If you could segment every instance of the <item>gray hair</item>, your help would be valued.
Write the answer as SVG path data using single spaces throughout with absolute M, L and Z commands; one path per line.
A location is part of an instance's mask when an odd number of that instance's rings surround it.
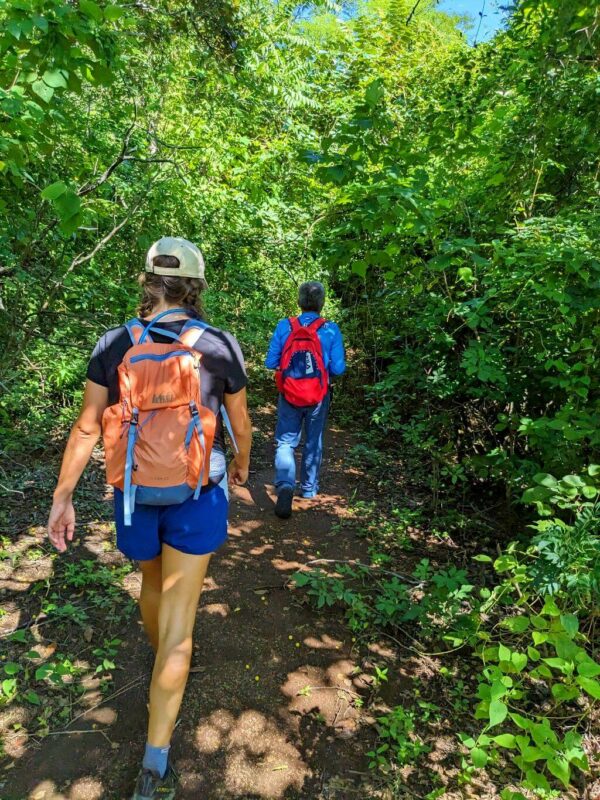
M 298 304 L 303 311 L 312 311 L 320 313 L 324 305 L 325 299 L 325 289 L 322 283 L 315 281 L 309 281 L 304 283 L 299 287 L 298 300 Z

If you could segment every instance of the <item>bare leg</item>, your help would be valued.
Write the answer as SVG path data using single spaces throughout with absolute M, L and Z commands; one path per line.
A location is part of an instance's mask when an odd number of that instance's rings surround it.
M 189 672 L 192 650 L 192 637 L 197 608 L 211 554 L 199 556 L 182 553 L 164 543 L 162 553 L 162 589 L 158 618 L 158 647 L 150 689 L 150 715 L 148 735 L 148 743 L 155 747 L 162 747 L 169 744 L 183 696 Z
M 140 569 L 142 573 L 142 583 L 140 592 L 139 605 L 145 632 L 156 655 L 158 649 L 159 637 L 159 626 L 158 622 L 160 601 L 162 588 L 162 554 L 153 559 L 139 562 Z

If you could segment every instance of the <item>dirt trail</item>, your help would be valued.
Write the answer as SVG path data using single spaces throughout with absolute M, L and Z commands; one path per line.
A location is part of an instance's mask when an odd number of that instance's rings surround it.
M 229 541 L 212 560 L 197 619 L 194 662 L 206 669 L 190 677 L 173 743 L 174 764 L 181 775 L 180 800 L 254 799 L 285 800 L 346 800 L 367 795 L 360 787 L 366 771 L 365 751 L 372 745 L 373 731 L 351 701 L 368 690 L 348 628 L 331 613 L 318 614 L 301 603 L 296 593 L 285 586 L 289 575 L 311 559 L 364 557 L 365 544 L 338 524 L 347 512 L 347 501 L 359 477 L 350 473 L 344 460 L 350 441 L 341 430 L 330 433 L 322 496 L 315 500 L 298 501 L 292 519 L 283 523 L 274 516 L 271 465 L 272 445 L 259 444 L 249 486 L 237 492 L 231 508 Z M 127 667 L 114 678 L 114 691 L 140 677 L 136 685 L 72 723 L 68 730 L 85 731 L 46 736 L 39 745 L 28 745 L 1 779 L 5 783 L 0 795 L 8 800 L 128 800 L 143 751 L 147 714 L 145 705 L 152 658 L 135 614 L 123 634 L 127 642 L 118 660 Z M 87 551 L 106 555 L 111 534 L 100 525 L 86 544 Z M 133 597 L 139 589 L 139 573 L 132 573 L 125 582 Z M 121 556 L 113 550 L 107 557 L 117 564 Z M 266 427 L 272 426 L 272 418 L 265 416 Z

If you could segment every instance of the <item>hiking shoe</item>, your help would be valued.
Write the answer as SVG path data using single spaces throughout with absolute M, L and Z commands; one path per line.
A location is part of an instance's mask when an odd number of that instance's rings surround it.
M 135 790 L 131 800 L 174 800 L 178 778 L 170 763 L 164 777 L 160 778 L 159 773 L 143 768 L 139 771 Z
M 292 510 L 293 495 L 294 495 L 293 489 L 289 488 L 284 488 L 280 490 L 275 507 L 275 514 L 282 519 L 287 519 L 291 516 Z

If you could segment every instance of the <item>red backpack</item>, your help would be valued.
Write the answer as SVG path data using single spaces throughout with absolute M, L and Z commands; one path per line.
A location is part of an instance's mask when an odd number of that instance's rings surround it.
M 304 327 L 296 317 L 290 317 L 289 321 L 291 326 L 291 332 L 284 346 L 279 367 L 275 376 L 278 390 L 289 403 L 295 406 L 308 406 L 318 404 L 327 396 L 329 377 L 324 365 L 322 346 L 318 333 L 319 329 L 325 324 L 326 319 L 318 318 Z

